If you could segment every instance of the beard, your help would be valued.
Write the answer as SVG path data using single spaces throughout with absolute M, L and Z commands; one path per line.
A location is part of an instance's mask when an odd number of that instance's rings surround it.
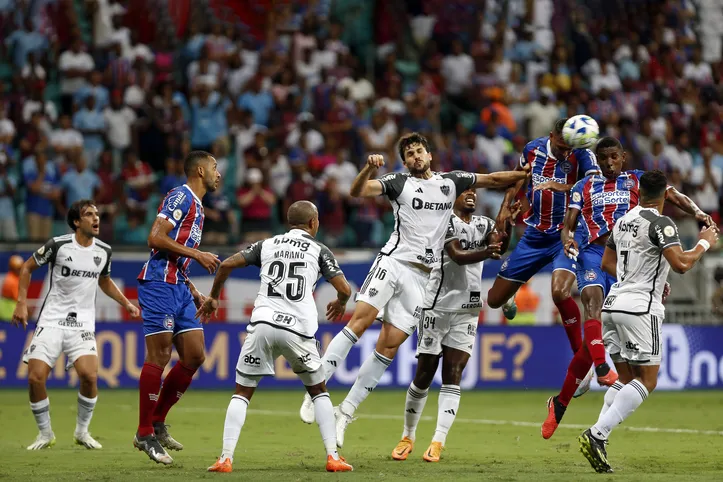
M 431 165 L 430 163 L 426 163 L 420 168 L 416 168 L 414 165 L 408 166 L 409 173 L 414 176 L 423 174 L 428 170 L 429 170 Z

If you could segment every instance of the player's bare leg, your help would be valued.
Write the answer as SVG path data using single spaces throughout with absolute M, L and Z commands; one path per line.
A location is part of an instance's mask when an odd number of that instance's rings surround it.
M 439 364 L 440 355 L 419 354 L 417 362 L 417 367 L 415 377 L 408 390 L 405 402 L 405 418 L 403 434 L 401 439 L 392 452 L 392 459 L 402 461 L 407 459 L 408 455 L 412 453 L 416 436 L 416 429 L 427 401 L 428 392 Z
M 347 427 L 354 419 L 353 415 L 358 407 L 374 389 L 396 354 L 400 345 L 408 338 L 408 334 L 388 323 L 384 322 L 374 351 L 362 364 L 355 382 L 345 399 L 335 410 L 337 435 L 337 446 L 341 448 L 344 442 L 344 435 Z
M 145 337 L 146 349 L 146 358 L 141 373 L 139 383 L 139 424 L 134 441 L 134 445 L 137 449 L 146 453 L 154 462 L 166 464 L 172 464 L 172 458 L 168 455 L 155 436 L 152 419 L 161 386 L 162 371 L 170 360 L 172 349 L 172 334 L 168 332 L 161 332 Z
M 612 430 L 628 417 L 645 401 L 648 396 L 656 387 L 659 365 L 638 365 L 630 364 L 634 379 L 622 387 L 607 411 L 601 415 L 596 423 L 579 437 L 580 449 L 583 454 L 597 472 L 612 472 L 605 449 L 605 444 Z
M 165 420 L 170 409 L 180 398 L 188 388 L 197 369 L 201 367 L 205 359 L 205 346 L 203 330 L 194 330 L 180 333 L 173 338 L 173 342 L 179 355 L 179 360 L 167 375 L 154 410 L 152 420 L 154 432 L 160 444 L 166 449 L 179 451 L 183 449 L 183 445 L 174 439 L 168 432 Z
M 39 431 L 37 438 L 31 445 L 26 448 L 29 450 L 38 450 L 53 446 L 56 440 L 51 425 L 49 409 L 49 401 L 46 388 L 46 381 L 50 373 L 52 368 L 42 360 L 32 358 L 28 360 L 28 378 L 30 406 L 36 421 Z
M 214 464 L 207 469 L 210 472 L 216 472 L 227 473 L 232 472 L 233 456 L 240 434 L 246 418 L 248 406 L 258 384 L 262 377 L 244 377 L 243 384 L 236 383 L 235 393 L 232 397 L 227 409 L 224 425 L 223 440 L 223 449 L 221 455 Z
M 466 352 L 443 346 L 442 365 L 442 384 L 439 395 L 437 424 L 431 444 L 423 455 L 423 459 L 428 462 L 438 462 L 445 444 L 447 435 L 453 423 L 458 412 L 461 394 L 460 384 L 463 371 L 470 357 Z
M 573 287 L 576 283 L 576 277 L 574 273 L 565 269 L 557 269 L 553 271 L 551 290 L 553 300 L 559 312 L 573 353 L 577 352 L 582 345 L 581 316 L 579 308 L 577 304 L 571 295 Z
M 329 381 L 338 367 L 347 357 L 350 350 L 367 329 L 373 324 L 379 312 L 377 308 L 360 300 L 356 305 L 351 319 L 341 332 L 336 335 L 329 344 L 322 358 L 322 366 L 324 370 L 325 380 Z M 300 411 L 300 418 L 306 423 L 310 424 L 314 422 L 314 407 L 310 396 L 306 393 Z
M 514 297 L 521 285 L 521 283 L 499 277 L 496 277 L 492 287 L 488 292 L 487 297 L 487 302 L 490 307 L 495 309 L 502 308 L 504 316 L 508 319 L 513 319 L 517 312 L 517 308 L 514 302 Z
M 88 449 L 101 449 L 102 445 L 95 440 L 90 434 L 88 430 L 93 414 L 97 400 L 97 378 L 99 362 L 97 355 L 85 355 L 78 358 L 74 363 L 74 367 L 79 378 L 80 386 L 78 396 L 78 408 L 76 426 L 74 433 L 74 439 L 76 444 L 84 446 Z

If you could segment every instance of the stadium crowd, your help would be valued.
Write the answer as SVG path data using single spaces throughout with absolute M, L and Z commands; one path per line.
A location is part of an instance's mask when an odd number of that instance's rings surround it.
M 639 0 L 623 2 L 556 0 L 409 0 L 402 2 L 351 0 L 262 1 L 0 0 L 0 36 L 4 39 L 0 64 L 0 240 L 44 240 L 67 229 L 62 221 L 67 207 L 77 199 L 93 197 L 102 213 L 104 241 L 144 243 L 160 197 L 183 180 L 182 158 L 192 149 L 212 151 L 223 175 L 223 189 L 206 196 L 205 243 L 251 242 L 282 230 L 287 206 L 300 199 L 313 199 L 319 208 L 324 242 L 331 246 L 380 246 L 393 228 L 390 207 L 376 199 L 351 199 L 348 189 L 368 153 L 384 153 L 387 171 L 403 169 L 394 144 L 400 134 L 417 130 L 433 141 L 435 169 L 491 172 L 513 167 L 526 141 L 548 134 L 556 119 L 586 112 L 597 120 L 603 134 L 619 137 L 628 152 L 628 168 L 665 169 L 675 185 L 719 221 L 723 168 L 721 25 L 723 6 L 716 0 Z M 495 217 L 503 193 L 489 192 L 482 194 L 480 210 Z M 672 213 L 689 243 L 695 239 L 696 223 Z

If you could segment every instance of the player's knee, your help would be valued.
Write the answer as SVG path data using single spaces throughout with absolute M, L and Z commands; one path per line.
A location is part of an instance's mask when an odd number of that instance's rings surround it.
M 418 388 L 424 390 L 430 387 L 434 377 L 434 372 L 418 371 L 415 376 L 414 381 L 414 385 Z
M 28 385 L 35 387 L 41 387 L 45 385 L 46 381 L 44 373 L 38 370 L 34 371 L 28 372 Z
M 553 302 L 557 304 L 561 303 L 571 297 L 571 288 L 566 286 L 553 286 L 552 290 L 552 294 Z
M 79 375 L 79 379 L 81 384 L 86 386 L 89 387 L 93 387 L 97 385 L 97 373 L 93 372 L 88 373 L 80 374 Z
M 463 372 L 465 365 L 463 364 L 454 364 L 447 367 L 443 367 L 442 376 L 442 383 L 446 385 L 459 385 L 461 381 Z
M 648 393 L 652 393 L 655 389 L 657 385 L 657 376 L 643 376 L 641 380 L 642 384 L 647 388 Z
M 201 367 L 205 361 L 205 353 L 199 353 L 195 354 L 186 357 L 181 361 L 186 367 L 193 369 L 197 369 Z

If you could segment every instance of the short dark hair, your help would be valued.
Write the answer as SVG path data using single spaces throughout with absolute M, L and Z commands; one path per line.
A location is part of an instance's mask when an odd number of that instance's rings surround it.
M 74 223 L 76 221 L 80 221 L 82 212 L 86 207 L 91 206 L 95 206 L 95 201 L 88 199 L 81 199 L 72 203 L 68 210 L 67 215 L 67 223 L 72 230 L 76 232 L 77 228 Z
M 430 151 L 430 145 L 428 140 L 422 135 L 416 132 L 413 132 L 408 134 L 401 137 L 398 144 L 398 151 L 401 158 L 403 159 L 405 158 L 404 154 L 407 148 L 412 145 L 418 143 L 422 145 L 429 153 Z
M 601 138 L 598 142 L 595 148 L 596 153 L 601 149 L 612 148 L 616 148 L 623 149 L 622 145 L 619 140 L 613 137 L 607 136 Z
M 311 202 L 306 200 L 302 200 L 293 203 L 288 209 L 287 214 L 287 219 L 290 226 L 307 226 L 318 213 L 316 206 Z
M 568 118 L 561 118 L 556 121 L 554 125 L 553 130 L 555 134 L 561 135 L 565 124 L 567 122 Z
M 653 171 L 648 171 L 643 174 L 640 179 L 640 190 L 641 198 L 645 200 L 651 200 L 658 199 L 663 196 L 667 188 L 667 178 L 664 172 L 657 170 L 651 170 Z
M 195 170 L 198 165 L 204 160 L 213 157 L 210 153 L 200 150 L 196 150 L 189 153 L 184 160 L 184 172 L 187 177 L 190 177 Z

